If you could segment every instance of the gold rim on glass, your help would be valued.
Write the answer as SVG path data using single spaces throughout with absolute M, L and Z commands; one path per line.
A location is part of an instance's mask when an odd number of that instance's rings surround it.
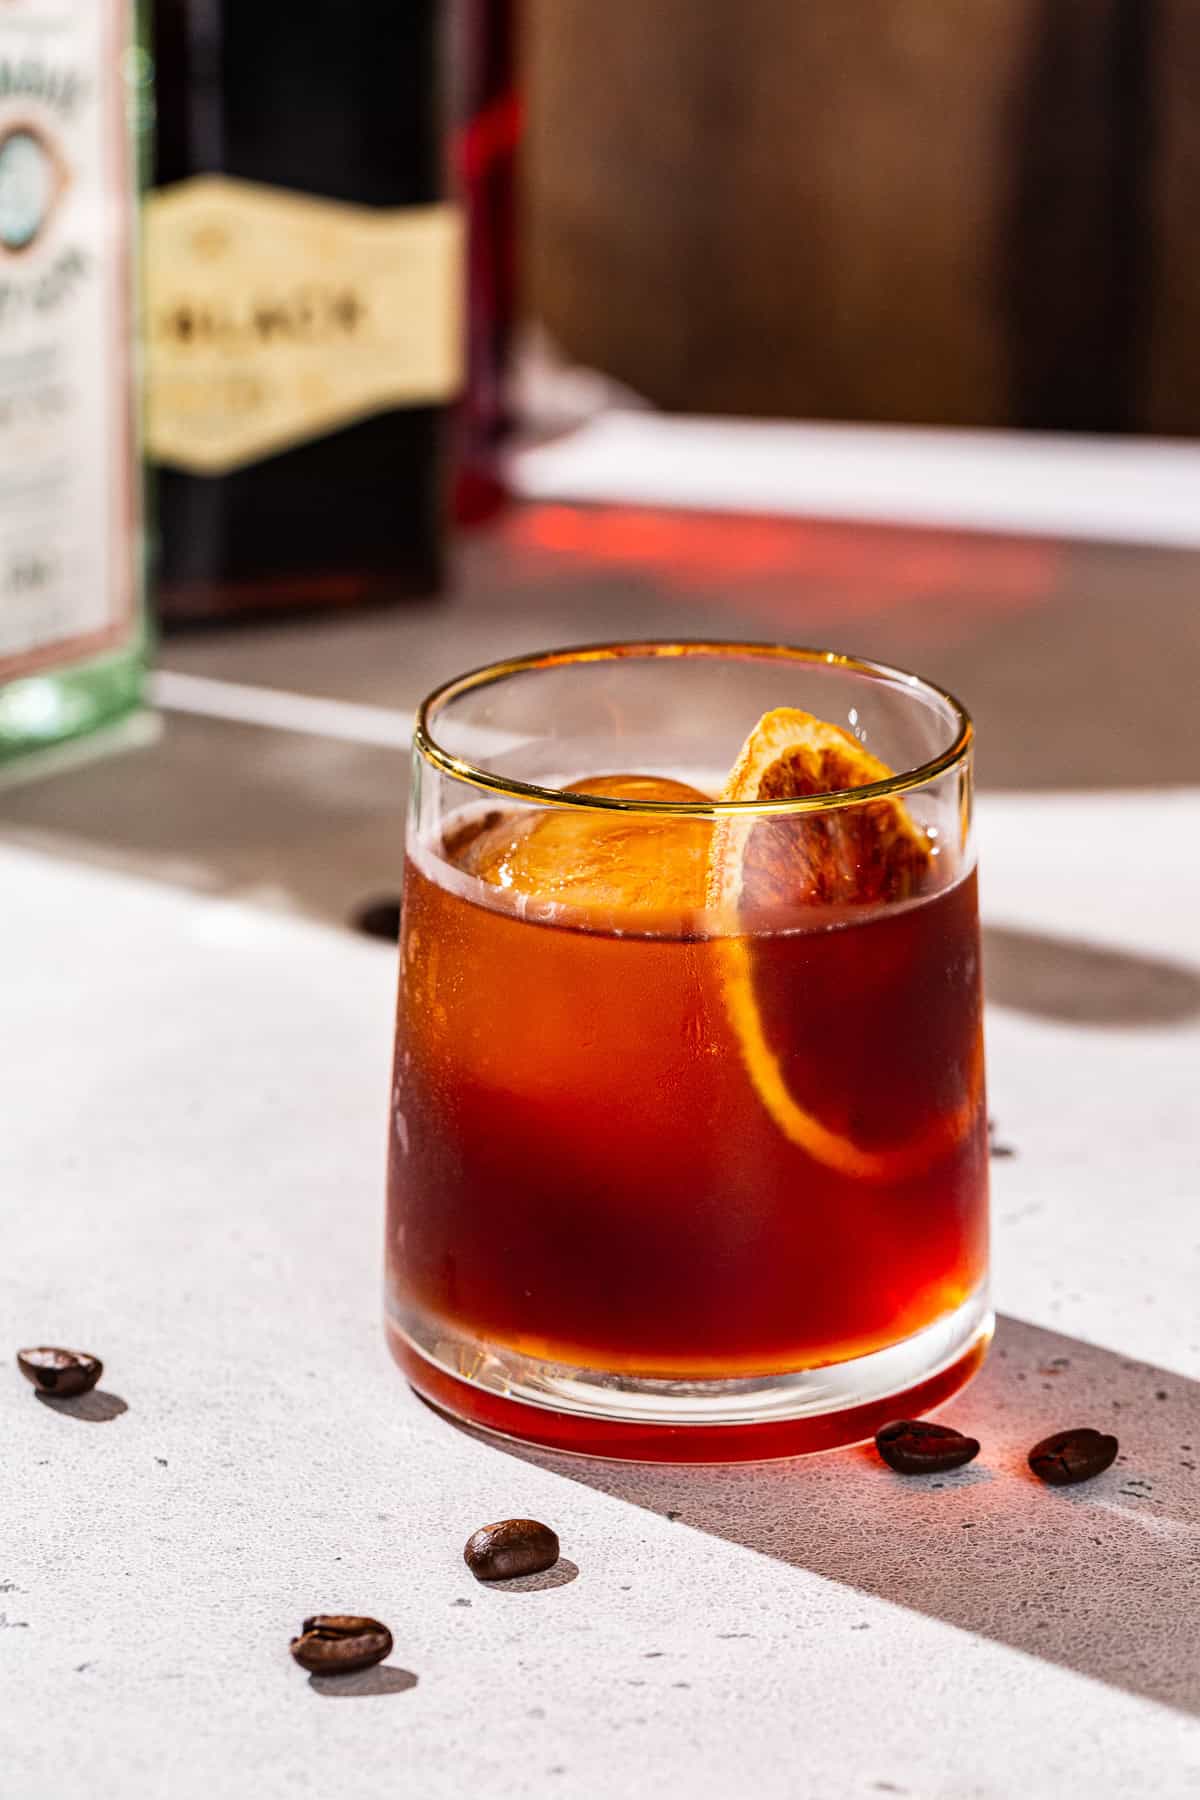
M 843 653 L 771 643 L 712 640 L 648 640 L 569 647 L 519 656 L 471 670 L 435 689 L 419 706 L 414 733 L 414 747 L 426 762 L 444 774 L 487 792 L 549 806 L 654 815 L 708 817 L 818 813 L 908 792 L 928 784 L 963 761 L 973 741 L 974 729 L 968 712 L 951 693 L 910 672 Z M 949 709 L 957 730 L 948 750 L 914 769 L 896 772 L 883 781 L 855 788 L 798 797 L 735 801 L 640 801 L 605 795 L 567 793 L 506 777 L 449 753 L 435 738 L 432 722 L 446 706 L 463 696 L 516 675 L 578 663 L 687 657 L 730 658 L 739 656 L 835 667 L 936 699 Z

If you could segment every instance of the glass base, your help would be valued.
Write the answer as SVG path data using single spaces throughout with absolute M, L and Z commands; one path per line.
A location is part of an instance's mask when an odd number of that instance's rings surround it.
M 145 748 L 157 742 L 162 736 L 162 720 L 155 712 L 139 708 L 111 722 L 87 729 L 86 735 L 66 738 L 61 742 L 36 745 L 18 752 L 0 738 L 0 790 L 21 786 L 83 767 L 107 756 Z
M 614 1459 L 677 1463 L 712 1463 L 773 1459 L 860 1443 L 891 1419 L 925 1414 L 948 1399 L 976 1373 L 986 1353 L 995 1323 L 984 1286 L 952 1313 L 899 1344 L 852 1361 L 780 1375 L 708 1381 L 679 1381 L 614 1374 L 546 1362 L 500 1347 L 481 1344 L 411 1314 L 386 1321 L 390 1349 L 416 1391 L 443 1412 L 493 1433 L 559 1450 Z
M 139 707 L 145 677 L 143 648 L 136 643 L 92 660 L 0 682 L 0 763 L 32 755 L 38 756 L 55 746 L 64 747 L 106 729 L 120 731 L 119 723 Z

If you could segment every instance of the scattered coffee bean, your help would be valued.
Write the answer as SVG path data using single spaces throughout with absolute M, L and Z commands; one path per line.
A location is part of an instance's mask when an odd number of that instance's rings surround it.
M 398 941 L 400 925 L 400 900 L 395 897 L 382 897 L 361 905 L 354 910 L 351 922 L 355 930 L 363 934 L 393 942 Z
M 70 1397 L 86 1393 L 96 1386 L 104 1370 L 101 1360 L 87 1353 L 59 1347 L 41 1346 L 18 1351 L 17 1360 L 22 1374 L 44 1392 L 60 1397 Z
M 348 1674 L 373 1666 L 387 1656 L 393 1648 L 393 1638 L 387 1627 L 375 1619 L 354 1615 L 314 1615 L 304 1620 L 301 1635 L 291 1640 L 290 1651 L 296 1662 L 312 1673 L 327 1675 Z
M 555 1532 L 542 1523 L 528 1519 L 509 1519 L 480 1527 L 469 1539 L 464 1550 L 464 1559 L 475 1576 L 482 1581 L 495 1581 L 536 1573 L 552 1567 L 557 1561 L 560 1553 L 559 1541 Z
M 1090 1479 L 1108 1469 L 1116 1458 L 1119 1446 L 1116 1436 L 1101 1433 L 1091 1428 L 1077 1428 L 1057 1432 L 1041 1440 L 1028 1454 L 1029 1466 L 1038 1478 L 1049 1485 L 1070 1485 Z
M 941 1473 L 962 1466 L 977 1457 L 980 1447 L 979 1442 L 947 1426 L 927 1421 L 900 1420 L 887 1424 L 876 1433 L 875 1442 L 879 1455 L 890 1468 L 901 1474 Z

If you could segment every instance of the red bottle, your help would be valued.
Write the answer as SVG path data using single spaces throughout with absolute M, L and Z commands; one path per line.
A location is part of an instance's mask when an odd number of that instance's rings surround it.
M 469 525 L 490 517 L 506 499 L 499 454 L 511 423 L 506 389 L 516 306 L 516 172 L 524 114 L 517 76 L 517 10 L 514 0 L 457 0 L 452 17 L 452 167 L 468 222 L 467 383 L 457 420 L 454 513 L 458 522 Z

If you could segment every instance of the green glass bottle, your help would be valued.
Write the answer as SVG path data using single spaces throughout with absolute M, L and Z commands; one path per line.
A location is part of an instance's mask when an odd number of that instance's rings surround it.
M 151 66 L 136 0 L 6 0 L 0 8 L 0 764 L 131 718 L 140 704 L 145 664 L 145 530 L 137 397 L 136 274 L 137 207 L 152 116 Z

